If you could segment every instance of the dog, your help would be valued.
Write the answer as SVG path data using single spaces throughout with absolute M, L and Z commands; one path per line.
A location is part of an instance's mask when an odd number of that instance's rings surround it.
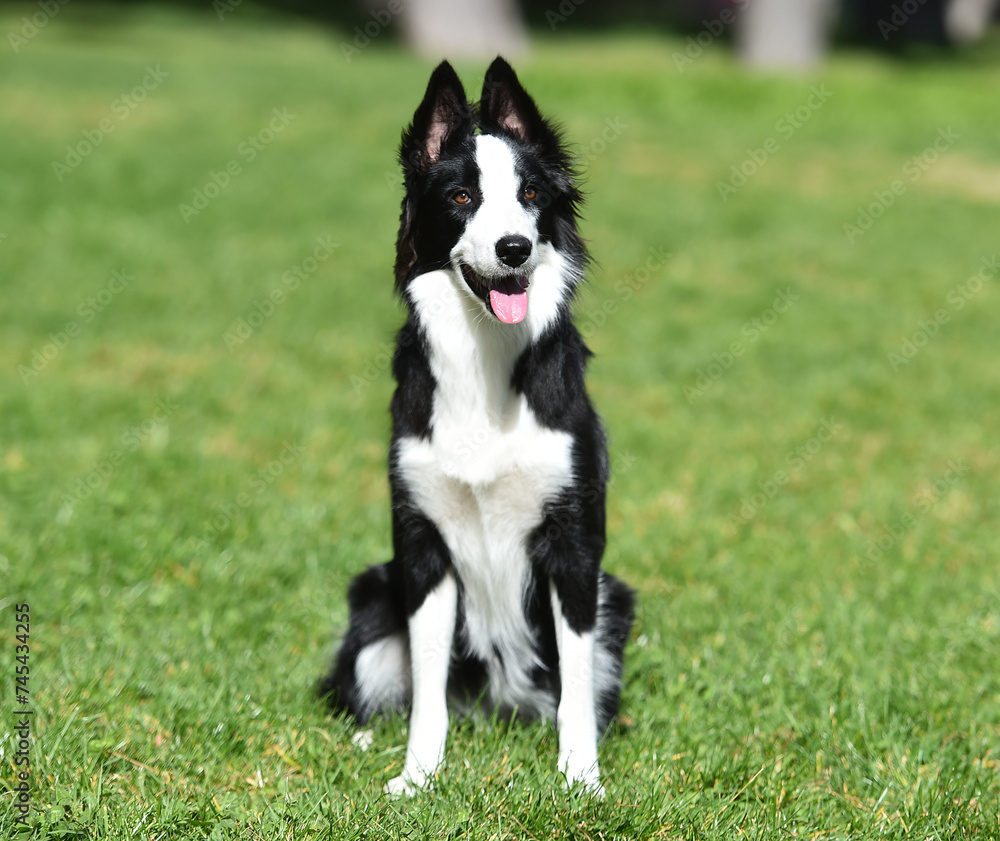
M 376 713 L 411 711 L 403 771 L 385 787 L 392 795 L 408 795 L 429 784 L 443 762 L 450 706 L 557 721 L 560 769 L 567 781 L 602 794 L 596 742 L 618 711 L 624 651 L 634 617 L 634 592 L 599 567 L 605 547 L 605 496 L 609 471 L 605 433 L 585 390 L 585 366 L 590 353 L 573 324 L 570 307 L 589 259 L 577 225 L 581 196 L 570 154 L 506 61 L 498 57 L 485 74 L 481 101 L 472 106 L 453 67 L 445 61 L 436 68 L 399 148 L 405 189 L 397 241 L 394 281 L 409 314 L 396 339 L 390 468 L 393 558 L 356 576 L 349 589 L 350 625 L 320 692 L 363 724 Z

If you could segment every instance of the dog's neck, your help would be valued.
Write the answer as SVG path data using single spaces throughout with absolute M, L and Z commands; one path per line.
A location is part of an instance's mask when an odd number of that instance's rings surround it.
M 482 305 L 459 286 L 464 282 L 450 269 L 423 274 L 411 283 L 408 296 L 427 342 L 430 366 L 436 380 L 435 415 L 448 414 L 452 423 L 460 424 L 463 420 L 472 427 L 482 426 L 503 427 L 516 409 L 518 402 L 511 386 L 515 366 L 532 339 L 532 327 L 528 321 L 513 325 L 501 323 L 484 311 Z

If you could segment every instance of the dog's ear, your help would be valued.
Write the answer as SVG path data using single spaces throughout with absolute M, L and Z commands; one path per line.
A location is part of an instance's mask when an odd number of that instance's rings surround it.
M 415 112 L 412 124 L 403 134 L 400 152 L 400 159 L 407 182 L 413 174 L 423 174 L 431 164 L 438 160 L 442 150 L 452 138 L 459 134 L 460 130 L 471 126 L 472 112 L 461 83 L 455 71 L 448 62 L 444 60 L 432 73 L 423 100 Z
M 539 144 L 551 140 L 551 131 L 534 102 L 520 83 L 513 69 L 504 59 L 498 56 L 489 67 L 485 76 L 480 105 L 480 119 L 486 132 L 499 131 L 509 133 L 528 143 Z
M 397 256 L 395 266 L 396 286 L 401 293 L 418 259 L 416 249 L 416 183 L 439 158 L 442 151 L 452 139 L 472 132 L 473 112 L 457 74 L 448 62 L 444 61 L 432 73 L 423 100 L 415 112 L 412 124 L 403 132 L 399 155 L 403 171 L 405 189 L 397 238 Z

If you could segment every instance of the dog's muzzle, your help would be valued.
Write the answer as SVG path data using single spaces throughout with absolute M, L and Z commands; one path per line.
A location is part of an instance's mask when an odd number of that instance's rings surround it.
M 468 264 L 462 263 L 460 267 L 464 279 L 472 291 L 486 303 L 488 310 L 501 321 L 508 324 L 517 324 L 526 317 L 528 306 L 528 296 L 527 291 L 530 281 L 528 275 L 511 275 L 498 278 L 488 278 L 478 274 Z M 516 266 L 521 266 L 525 260 L 521 260 Z M 530 255 L 530 243 L 528 245 Z

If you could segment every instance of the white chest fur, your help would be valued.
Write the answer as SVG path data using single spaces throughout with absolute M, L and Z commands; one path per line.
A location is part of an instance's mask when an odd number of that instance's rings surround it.
M 483 321 L 490 317 L 456 285 L 462 282 L 447 270 L 425 274 L 412 282 L 410 292 L 427 331 L 431 365 L 437 385 L 433 407 L 431 439 L 405 438 L 397 442 L 397 463 L 402 477 L 420 509 L 435 523 L 448 547 L 463 590 L 468 652 L 488 662 L 494 701 L 501 703 L 537 704 L 529 675 L 537 660 L 524 612 L 525 592 L 531 577 L 526 538 L 541 522 L 545 502 L 554 498 L 571 480 L 571 436 L 540 426 L 523 396 L 515 394 L 509 385 L 514 363 L 533 336 L 530 320 L 517 326 Z

